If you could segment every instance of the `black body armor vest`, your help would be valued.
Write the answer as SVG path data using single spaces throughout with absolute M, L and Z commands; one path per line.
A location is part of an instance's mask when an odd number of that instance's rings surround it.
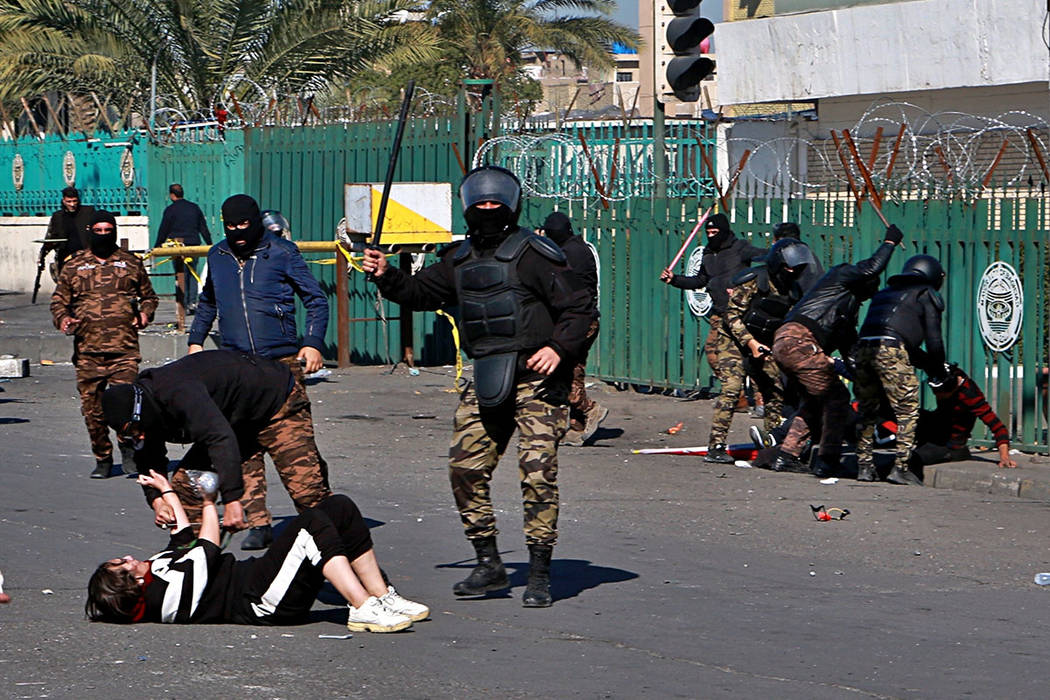
M 784 323 L 784 319 L 792 307 L 801 297 L 797 285 L 792 285 L 791 291 L 786 295 L 779 294 L 770 282 L 767 270 L 761 268 L 757 270 L 756 279 L 758 290 L 742 320 L 749 332 L 761 343 L 768 345 L 772 344 L 776 330 Z

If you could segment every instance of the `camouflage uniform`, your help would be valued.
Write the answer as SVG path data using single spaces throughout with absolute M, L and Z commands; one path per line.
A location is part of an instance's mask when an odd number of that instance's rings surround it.
M 599 322 L 596 318 L 591 324 L 587 333 L 586 347 L 583 359 L 575 364 L 573 370 L 572 383 L 569 391 L 568 400 L 570 406 L 571 424 L 571 429 L 581 431 L 585 428 L 587 414 L 596 403 L 587 396 L 585 379 L 586 369 L 586 354 L 596 339 L 599 329 Z
M 799 458 L 813 430 L 819 429 L 821 437 L 820 456 L 836 462 L 841 454 L 841 444 L 849 407 L 849 394 L 836 372 L 833 362 L 820 346 L 812 332 L 800 323 L 787 322 L 777 330 L 772 350 L 774 358 L 787 374 L 796 378 L 805 393 L 799 412 L 792 421 L 781 449 L 786 454 Z
M 73 357 L 82 409 L 96 462 L 111 460 L 113 447 L 100 403 L 101 395 L 108 384 L 130 383 L 135 379 L 140 359 L 137 330 L 134 325 L 133 299 L 138 298 L 139 311 L 152 319 L 159 301 L 143 265 L 137 256 L 119 249 L 102 262 L 89 250 L 81 250 L 62 267 L 50 307 L 55 327 L 60 329 L 64 320 L 71 317 L 81 320 L 75 328 Z
M 765 400 L 764 426 L 767 432 L 779 427 L 782 421 L 783 401 L 783 386 L 779 368 L 770 356 L 755 359 L 748 348 L 748 343 L 755 338 L 742 321 L 758 290 L 757 280 L 749 280 L 733 289 L 719 334 L 719 341 L 716 352 L 717 375 L 722 383 L 722 392 L 715 400 L 711 434 L 708 444 L 725 443 L 732 417 L 742 390 L 745 377 L 749 377 L 754 381 Z
M 861 429 L 857 447 L 858 468 L 871 467 L 873 463 L 873 438 L 875 426 L 880 417 L 880 408 L 884 394 L 897 421 L 896 454 L 896 464 L 902 468 L 908 465 L 911 452 L 914 447 L 919 413 L 919 382 L 905 348 L 861 340 L 855 356 L 856 362 L 854 392 L 858 402 Z
M 507 447 L 515 429 L 519 431 L 518 457 L 524 515 L 524 530 L 527 544 L 555 545 L 557 537 L 558 499 L 557 476 L 557 446 L 567 429 L 568 421 L 567 388 L 564 383 L 553 379 L 538 378 L 517 382 L 513 404 L 481 412 L 472 382 L 463 392 L 454 419 L 454 430 L 450 450 L 450 479 L 454 497 L 468 538 L 473 540 L 497 535 L 496 521 L 490 495 L 490 483 L 494 469 Z
M 270 524 L 270 514 L 266 506 L 266 491 L 264 455 L 268 453 L 298 512 L 314 506 L 332 494 L 329 486 L 327 465 L 316 447 L 310 405 L 299 369 L 292 391 L 281 408 L 257 435 L 255 452 L 241 463 L 245 491 L 240 500 L 248 527 Z M 201 450 L 205 462 L 197 465 L 193 458 L 182 460 L 179 468 L 172 476 L 171 481 L 184 505 L 191 522 L 200 522 L 202 503 L 189 483 L 185 470 L 198 468 L 211 469 L 206 451 Z M 284 364 L 293 364 L 285 358 Z
M 296 414 L 296 420 L 300 426 L 295 433 L 294 443 L 306 443 L 305 452 L 316 456 L 316 461 L 298 459 L 280 466 L 271 452 L 271 457 L 286 489 L 299 510 L 312 506 L 317 493 L 318 475 L 327 488 L 329 467 L 314 445 L 314 431 L 311 407 L 304 382 L 304 372 L 297 356 L 292 355 L 281 358 L 273 358 L 289 367 L 295 380 L 292 396 L 298 396 L 297 401 L 301 404 Z M 265 466 L 265 454 L 271 451 L 261 447 L 242 463 L 242 473 L 245 491 L 241 501 L 249 528 L 269 525 L 273 519 L 266 503 L 267 488 Z

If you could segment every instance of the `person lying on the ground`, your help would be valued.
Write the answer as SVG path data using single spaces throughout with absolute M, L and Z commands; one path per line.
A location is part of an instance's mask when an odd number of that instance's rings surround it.
M 401 597 L 384 579 L 374 553 L 369 531 L 357 506 L 346 495 L 332 495 L 295 517 L 262 557 L 239 560 L 219 548 L 220 527 L 214 492 L 198 489 L 203 502 L 199 535 L 195 539 L 185 510 L 167 478 L 152 469 L 149 475 L 139 475 L 138 483 L 157 489 L 174 514 L 175 528 L 166 549 L 142 562 L 129 555 L 102 562 L 90 579 L 85 611 L 90 620 L 110 622 L 217 623 L 280 625 L 304 622 L 325 579 L 349 602 L 348 629 L 352 631 L 391 632 L 402 630 L 430 615 L 427 607 Z
M 1018 464 L 1010 457 L 1009 431 L 986 401 L 984 394 L 974 380 L 955 364 L 947 364 L 946 369 L 947 374 L 942 382 L 929 381 L 938 405 L 934 411 L 922 411 L 918 422 L 917 447 L 912 453 L 911 461 L 924 465 L 953 461 L 962 461 L 972 458 L 967 446 L 977 419 L 981 419 L 991 432 L 999 455 L 998 464 L 999 468 L 1015 468 Z

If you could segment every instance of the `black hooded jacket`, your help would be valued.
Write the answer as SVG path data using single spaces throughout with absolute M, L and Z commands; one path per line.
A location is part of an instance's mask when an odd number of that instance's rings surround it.
M 168 462 L 165 442 L 193 443 L 194 457 L 207 459 L 200 465 L 187 454 L 183 461 L 195 468 L 211 466 L 219 475 L 220 489 L 224 502 L 239 500 L 243 493 L 241 470 L 242 457 L 247 450 L 254 448 L 258 433 L 282 407 L 295 383 L 289 368 L 276 361 L 228 350 L 214 350 L 195 353 L 163 366 L 142 371 L 136 381 L 144 391 L 142 426 L 146 434 L 143 448 L 136 453 L 135 460 L 139 473 L 148 474 L 150 469 L 166 470 Z M 130 412 L 104 398 L 107 421 L 115 428 L 130 420 Z M 155 489 L 146 488 L 147 503 L 158 495 Z M 115 415 L 126 411 L 129 415 Z
M 895 247 L 892 243 L 883 243 L 871 257 L 855 264 L 843 263 L 832 267 L 805 295 L 791 310 L 785 318 L 785 323 L 799 323 L 811 331 L 824 352 L 829 353 L 837 349 L 847 352 L 857 340 L 857 317 L 861 302 L 871 296 L 877 287 L 879 277 L 887 265 Z
M 941 329 L 941 320 L 944 303 L 937 291 L 927 282 L 911 283 L 906 276 L 898 281 L 891 277 L 891 284 L 880 291 L 873 297 L 860 332 L 860 338 L 886 336 L 903 341 L 913 365 L 924 369 L 933 376 L 943 376 L 945 355 Z M 925 343 L 925 353 L 919 348 Z
M 705 246 L 700 269 L 695 276 L 683 275 L 673 275 L 670 285 L 682 289 L 697 289 L 706 288 L 712 299 L 711 316 L 723 316 L 727 309 L 729 298 L 727 291 L 733 278 L 742 270 L 750 266 L 750 262 L 765 255 L 767 251 L 756 247 L 736 236 L 731 232 L 720 241 Z

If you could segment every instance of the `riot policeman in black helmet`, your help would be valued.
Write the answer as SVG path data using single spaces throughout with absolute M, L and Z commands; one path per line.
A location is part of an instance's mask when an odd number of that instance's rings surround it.
M 558 533 L 557 447 L 568 426 L 568 393 L 574 362 L 585 352 L 587 332 L 594 314 L 594 299 L 568 265 L 558 245 L 517 225 L 521 204 L 521 184 L 510 171 L 489 165 L 469 172 L 460 188 L 468 239 L 446 251 L 439 261 L 412 275 L 388 265 L 380 250 L 367 250 L 362 265 L 386 297 L 410 310 L 431 310 L 458 304 L 464 349 L 474 362 L 474 378 L 462 392 L 455 416 L 450 453 L 450 482 L 466 535 L 476 550 L 478 563 L 469 576 L 453 586 L 456 595 L 476 596 L 510 586 L 497 549 L 495 517 L 489 491 L 492 473 L 516 429 L 520 432 L 518 453 L 526 540 L 530 554 L 530 574 L 522 605 L 543 608 L 552 603 L 549 587 L 550 558 Z
M 944 363 L 945 353 L 941 330 L 941 321 L 944 304 L 938 292 L 946 274 L 937 258 L 927 255 L 916 255 L 907 260 L 900 274 L 890 276 L 887 287 L 874 294 L 861 330 L 855 356 L 856 365 L 854 388 L 860 415 L 860 435 L 857 447 L 859 481 L 874 481 L 877 477 L 873 462 L 873 436 L 883 395 L 888 401 L 897 421 L 896 461 L 886 479 L 892 483 L 907 485 L 921 485 L 919 478 L 908 468 L 919 416 L 920 385 L 914 368 L 924 368 L 935 383 L 945 377 Z
M 804 274 L 815 258 L 807 245 L 792 237 L 784 237 L 774 244 L 763 259 L 764 265 L 743 270 L 734 277 L 730 285 L 733 289 L 724 320 L 724 326 L 739 352 L 726 355 L 721 361 L 740 363 L 723 373 L 732 380 L 723 389 L 731 398 L 739 394 L 744 377 L 748 376 L 755 382 L 765 399 L 764 432 L 752 430 L 753 438 L 764 444 L 769 440 L 769 434 L 780 426 L 783 417 L 784 387 L 780 370 L 770 354 L 775 333 L 792 307 L 808 289 L 802 281 L 812 279 Z M 717 411 L 712 420 L 712 431 L 720 419 L 726 432 L 732 417 L 734 397 L 724 412 Z

